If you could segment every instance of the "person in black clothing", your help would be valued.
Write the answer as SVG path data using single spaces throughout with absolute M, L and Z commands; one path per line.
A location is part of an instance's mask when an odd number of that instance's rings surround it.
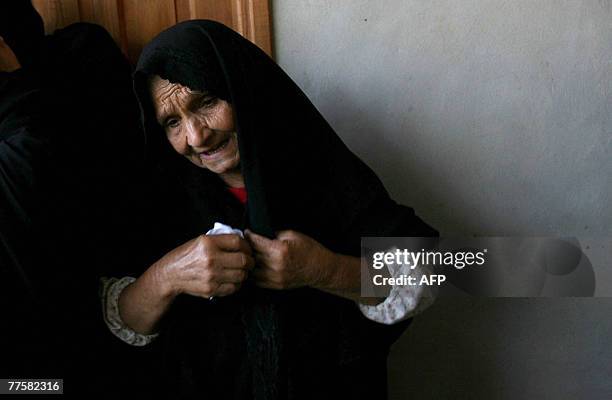
M 89 391 L 103 394 L 110 376 L 107 372 L 118 368 L 105 368 L 103 354 L 114 351 L 112 338 L 104 327 L 98 297 L 99 274 L 133 261 L 134 249 L 141 238 L 133 205 L 138 198 L 136 174 L 142 162 L 142 138 L 137 105 L 132 91 L 130 67 L 110 36 L 103 28 L 90 24 L 74 24 L 45 37 L 42 20 L 29 1 L 0 1 L 0 171 L 0 377 L 18 377 L 65 378 L 65 393 Z
M 348 149 L 295 83 L 262 50 L 220 23 L 196 20 L 181 23 L 159 34 L 142 52 L 135 74 L 135 88 L 141 104 L 149 159 L 157 186 L 150 196 L 161 242 L 151 246 L 158 261 L 126 271 L 140 276 L 121 291 L 117 306 L 123 323 L 140 335 L 159 335 L 148 345 L 151 352 L 159 354 L 158 391 L 170 398 L 259 399 L 386 399 L 386 358 L 391 345 L 409 324 L 409 319 L 389 326 L 365 318 L 354 301 L 366 302 L 359 297 L 360 236 L 437 236 L 437 232 L 417 217 L 412 209 L 393 202 L 375 174 Z M 203 236 L 217 222 L 246 231 L 245 239 L 236 234 Z

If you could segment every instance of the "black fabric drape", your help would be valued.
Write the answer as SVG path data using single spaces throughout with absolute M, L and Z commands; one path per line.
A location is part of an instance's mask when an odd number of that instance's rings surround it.
M 166 182 L 159 187 L 157 197 L 165 199 L 158 209 L 158 216 L 174 210 L 166 229 L 171 247 L 206 231 L 214 221 L 230 222 L 270 237 L 280 230 L 291 229 L 307 234 L 335 252 L 360 256 L 360 236 L 434 236 L 438 233 L 417 217 L 412 209 L 399 205 L 392 200 L 375 174 L 349 150 L 296 84 L 263 52 L 241 36 L 219 23 L 201 20 L 181 23 L 161 33 L 143 50 L 135 74 L 135 89 L 140 100 L 149 156 Z M 384 398 L 386 391 L 386 356 L 390 347 L 410 322 L 387 326 L 366 320 L 353 302 L 309 288 L 286 291 L 264 290 L 247 285 L 239 293 L 213 302 L 194 298 L 183 298 L 174 305 L 157 345 L 163 354 L 165 377 L 169 379 L 169 391 L 180 387 L 185 398 L 200 397 L 212 392 L 211 398 L 299 399 L 344 397 L 341 393 L 353 393 L 353 398 Z M 231 199 L 220 180 L 210 172 L 194 166 L 172 151 L 155 119 L 148 90 L 148 79 L 153 74 L 196 90 L 208 91 L 230 102 L 235 112 L 242 171 L 248 195 L 246 214 Z
M 138 167 L 142 165 L 142 137 L 136 100 L 133 94 L 130 67 L 110 36 L 103 28 L 89 24 L 75 24 L 45 37 L 42 29 L 42 21 L 27 1 L 10 1 L 0 4 L 0 33 L 16 54 L 23 68 L 10 73 L 0 73 L 0 352 L 0 377 L 64 378 L 66 394 L 91 393 L 115 395 L 121 392 L 118 371 L 130 361 L 118 362 L 107 356 L 113 352 L 128 354 L 103 324 L 98 289 L 99 275 L 123 270 L 136 263 L 135 257 L 141 238 L 134 205 L 138 198 L 136 186 L 142 179 L 136 179 Z

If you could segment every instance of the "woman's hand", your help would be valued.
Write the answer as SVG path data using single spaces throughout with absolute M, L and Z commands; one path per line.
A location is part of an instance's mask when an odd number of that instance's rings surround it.
M 227 296 L 237 291 L 248 276 L 249 271 L 254 265 L 250 245 L 243 239 L 234 233 L 224 235 L 202 235 L 182 245 L 168 253 L 153 266 L 159 270 L 162 292 L 172 295 L 185 294 L 208 298 L 214 296 Z
M 312 238 L 301 233 L 289 230 L 279 232 L 276 239 L 270 239 L 247 230 L 246 237 L 253 249 L 256 266 L 250 273 L 257 286 L 272 289 L 289 289 L 307 286 L 318 289 L 337 296 L 366 304 L 375 305 L 380 303 L 385 298 L 362 298 L 360 292 L 361 280 L 360 276 L 361 266 L 361 258 L 334 253 Z
M 150 334 L 156 331 L 159 323 L 177 295 L 183 293 L 206 298 L 213 296 L 226 296 L 237 291 L 248 275 L 248 271 L 255 265 L 249 244 L 237 235 L 202 235 L 172 250 L 145 271 L 137 280 L 122 291 L 119 298 L 119 311 L 123 322 L 135 331 L 144 334 Z
M 16 56 L 8 44 L 4 40 L 1 36 L 0 39 L 0 72 L 12 72 L 22 67 L 21 66 Z
M 306 235 L 290 230 L 279 232 L 276 239 L 270 239 L 247 230 L 246 237 L 254 250 L 257 267 L 251 272 L 257 286 L 274 289 L 291 289 L 306 286 L 323 288 L 329 286 L 329 282 L 335 267 L 336 255 L 315 240 Z

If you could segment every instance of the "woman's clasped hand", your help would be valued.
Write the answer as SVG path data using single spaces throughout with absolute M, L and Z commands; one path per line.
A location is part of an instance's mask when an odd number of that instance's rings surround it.
M 296 231 L 289 230 L 278 232 L 276 239 L 270 239 L 246 229 L 246 240 L 235 234 L 211 235 L 201 235 L 172 250 L 159 260 L 154 267 L 158 267 L 159 283 L 162 288 L 159 292 L 172 297 L 182 293 L 205 298 L 226 296 L 237 292 L 247 279 L 251 279 L 257 287 L 272 289 L 289 289 L 307 286 L 314 287 L 325 287 L 330 277 L 330 264 L 334 259 L 333 253 L 313 239 Z

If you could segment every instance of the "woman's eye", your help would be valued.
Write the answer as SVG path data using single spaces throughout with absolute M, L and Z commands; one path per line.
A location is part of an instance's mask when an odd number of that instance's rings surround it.
M 168 128 L 175 128 L 179 125 L 180 121 L 178 119 L 174 118 L 170 119 L 168 119 L 165 123 L 165 127 Z
M 216 102 L 217 98 L 215 97 L 205 97 L 201 99 L 199 106 L 202 108 L 204 108 L 212 106 Z

